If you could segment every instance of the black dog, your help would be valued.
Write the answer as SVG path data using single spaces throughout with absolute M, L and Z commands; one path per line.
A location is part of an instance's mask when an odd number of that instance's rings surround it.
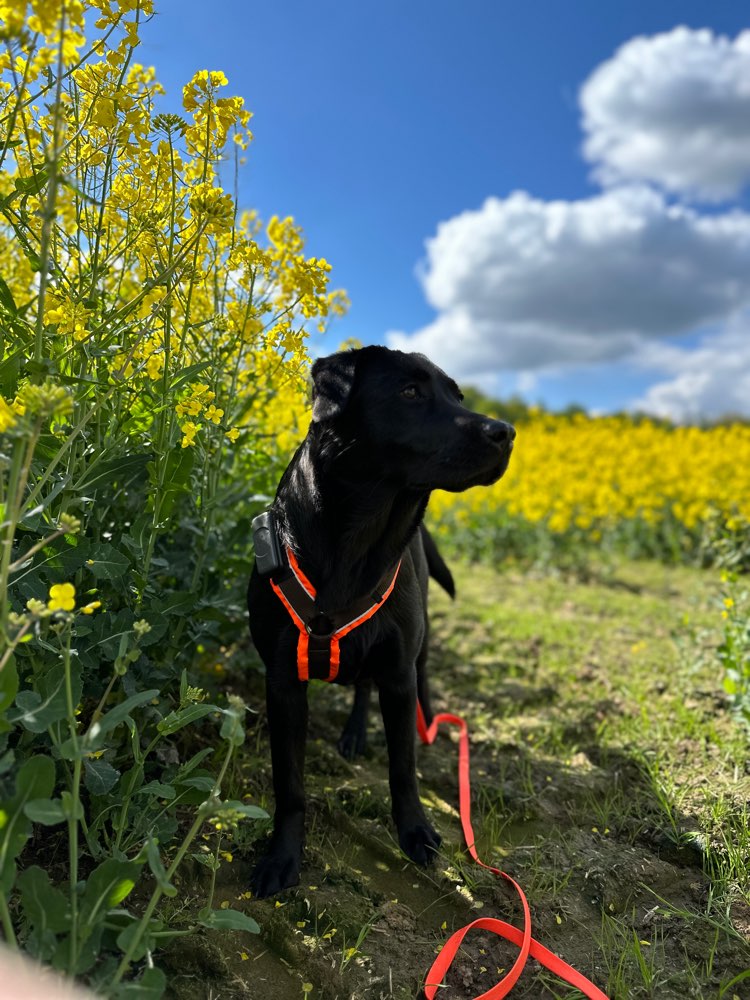
M 432 489 L 458 491 L 495 482 L 507 469 L 515 432 L 511 425 L 466 410 L 457 384 L 423 356 L 373 346 L 321 358 L 313 366 L 313 415 L 308 433 L 282 477 L 273 506 L 282 568 L 262 576 L 256 563 L 248 589 L 251 636 L 266 667 L 267 706 L 276 804 L 271 848 L 253 872 L 252 887 L 257 896 L 269 896 L 298 882 L 304 836 L 304 762 L 307 720 L 307 674 L 322 669 L 324 679 L 357 684 L 354 706 L 338 746 L 347 757 L 363 749 L 367 704 L 372 681 L 378 687 L 388 749 L 392 812 L 402 850 L 418 864 L 427 864 L 441 842 L 419 803 L 415 766 L 415 729 L 417 693 L 428 725 L 432 718 L 425 672 L 427 637 L 427 584 L 429 571 L 451 592 L 452 578 L 421 522 Z M 339 649 L 336 629 L 360 617 L 361 624 L 341 636 Z

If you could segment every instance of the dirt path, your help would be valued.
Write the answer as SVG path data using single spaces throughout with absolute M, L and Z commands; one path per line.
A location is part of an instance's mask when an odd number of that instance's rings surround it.
M 513 873 L 530 897 L 535 936 L 599 984 L 615 1000 L 643 997 L 718 1000 L 750 997 L 750 930 L 747 738 L 726 715 L 717 663 L 712 656 L 715 587 L 713 575 L 646 564 L 627 564 L 600 581 L 584 583 L 458 566 L 459 598 L 455 605 L 433 592 L 432 674 L 435 706 L 462 712 L 471 730 L 474 819 L 480 857 Z M 260 847 L 243 833 L 219 875 L 217 899 L 251 914 L 263 928 L 259 938 L 237 933 L 184 939 L 167 954 L 172 992 L 178 999 L 248 997 L 260 1000 L 413 1000 L 438 948 L 451 931 L 481 914 L 519 922 L 519 907 L 503 884 L 471 863 L 463 852 L 456 808 L 456 740 L 447 734 L 418 752 L 422 797 L 444 839 L 438 865 L 420 871 L 399 854 L 390 820 L 384 736 L 373 719 L 368 756 L 353 765 L 340 758 L 334 746 L 348 708 L 350 692 L 315 685 L 311 693 L 308 842 L 301 886 L 274 901 L 254 901 L 246 893 L 248 875 Z M 467 941 L 439 1000 L 469 1000 L 490 988 L 513 960 L 515 949 L 481 933 Z M 270 807 L 270 771 L 262 714 L 234 790 Z M 522 1000 L 581 996 L 531 964 L 512 996 Z M 234 679 L 250 704 L 262 708 L 262 678 L 253 668 Z

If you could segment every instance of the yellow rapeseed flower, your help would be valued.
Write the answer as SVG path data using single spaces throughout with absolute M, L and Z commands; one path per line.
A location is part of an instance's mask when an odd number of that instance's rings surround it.
M 200 428 L 192 421 L 189 421 L 180 426 L 183 433 L 183 437 L 181 443 L 181 447 L 184 448 L 195 445 L 195 436 Z
M 47 608 L 52 611 L 60 610 L 67 611 L 72 611 L 75 607 L 75 588 L 73 584 L 67 583 L 53 585 L 49 591 L 49 599 L 47 603 Z
M 4 432 L 16 425 L 16 415 L 11 407 L 1 395 L 0 398 L 0 433 Z
M 59 334 L 72 334 L 75 340 L 80 341 L 85 340 L 89 335 L 88 322 L 91 315 L 91 311 L 79 303 L 68 298 L 51 295 L 45 308 L 44 317 L 46 322 L 56 326 Z

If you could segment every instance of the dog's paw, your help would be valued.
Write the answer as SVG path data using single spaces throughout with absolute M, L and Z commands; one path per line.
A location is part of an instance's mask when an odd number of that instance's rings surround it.
M 358 756 L 364 756 L 367 749 L 367 735 L 364 727 L 351 727 L 346 726 L 342 732 L 337 744 L 338 751 L 346 760 L 353 760 Z
M 258 862 L 250 878 L 250 886 L 254 896 L 258 898 L 265 898 L 276 894 L 299 883 L 301 864 L 301 856 L 290 852 L 271 851 Z
M 443 838 L 435 830 L 426 820 L 399 831 L 399 839 L 400 847 L 409 858 L 421 866 L 426 866 L 434 861 Z

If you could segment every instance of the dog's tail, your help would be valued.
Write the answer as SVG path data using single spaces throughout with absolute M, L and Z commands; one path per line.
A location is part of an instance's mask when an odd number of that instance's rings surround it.
M 430 575 L 448 594 L 451 598 L 455 598 L 455 585 L 453 577 L 448 567 L 439 552 L 434 540 L 425 526 L 421 523 L 420 527 L 421 537 Z

